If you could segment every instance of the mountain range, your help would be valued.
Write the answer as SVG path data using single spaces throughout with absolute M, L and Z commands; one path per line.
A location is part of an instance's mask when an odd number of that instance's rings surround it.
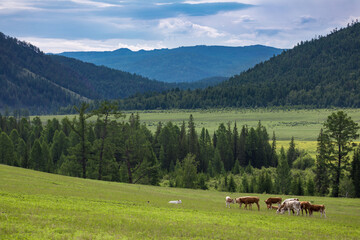
M 101 52 L 64 52 L 59 55 L 78 59 L 82 61 L 93 63 L 97 65 L 103 65 L 111 68 L 138 74 L 153 79 L 165 82 L 192 82 L 214 77 L 230 77 L 246 70 L 258 63 L 266 60 L 275 55 L 279 54 L 284 50 L 276 48 L 258 45 L 253 46 L 237 47 L 213 46 L 200 46 L 182 47 L 171 49 L 159 49 L 147 51 L 143 50 L 138 51 L 134 51 L 124 48 L 113 51 Z
M 295 106 L 316 108 L 339 107 L 360 107 L 360 23 L 354 22 L 345 28 L 333 30 L 330 34 L 297 44 L 293 49 L 283 51 L 280 55 L 272 57 L 267 61 L 258 64 L 254 67 L 215 86 L 203 90 L 187 91 L 169 91 L 162 93 L 143 96 L 136 96 L 120 101 L 122 109 L 187 108 L 197 108 L 252 107 Z

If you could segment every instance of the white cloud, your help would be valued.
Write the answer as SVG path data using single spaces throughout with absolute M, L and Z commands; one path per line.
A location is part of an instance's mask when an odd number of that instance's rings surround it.
M 100 8 L 115 7 L 122 7 L 122 5 L 115 4 L 111 4 L 102 2 L 87 0 L 70 0 L 70 1 L 75 3 L 80 4 L 96 7 Z
M 173 34 L 182 35 L 191 35 L 196 37 L 200 37 L 205 36 L 212 38 L 216 38 L 224 36 L 225 34 L 218 31 L 217 29 L 193 23 L 191 21 L 183 19 L 177 18 L 172 18 L 170 19 L 163 19 L 159 21 L 159 26 L 158 24 L 159 29 L 163 32 L 164 35 L 169 35 Z

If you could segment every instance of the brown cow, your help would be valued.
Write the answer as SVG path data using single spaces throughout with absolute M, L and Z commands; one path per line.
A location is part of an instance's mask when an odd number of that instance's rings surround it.
M 311 203 L 307 201 L 301 201 L 300 203 L 302 215 L 303 215 L 303 214 L 304 209 L 306 213 L 306 217 L 308 214 L 308 209 L 310 212 L 309 208 L 310 210 Z
M 267 204 L 267 208 L 270 209 L 272 208 L 272 204 L 275 203 L 275 204 L 277 203 L 279 207 L 280 207 L 280 206 L 282 199 L 281 197 L 271 197 L 266 200 L 263 201 Z
M 252 209 L 251 205 L 254 203 L 256 203 L 258 207 L 258 212 L 260 209 L 260 207 L 258 201 L 259 203 L 259 198 L 257 197 L 252 197 L 248 196 L 244 197 L 240 197 L 235 199 L 237 204 L 238 202 L 239 204 L 240 209 L 241 207 L 241 206 L 244 202 L 245 206 L 244 208 L 247 209 L 247 205 L 250 204 L 250 205 L 249 209 L 250 208 Z
M 312 214 L 315 210 L 315 212 L 320 212 L 321 214 L 321 218 L 324 213 L 324 217 L 326 218 L 325 207 L 324 205 L 310 205 L 309 212 L 309 216 L 312 216 Z

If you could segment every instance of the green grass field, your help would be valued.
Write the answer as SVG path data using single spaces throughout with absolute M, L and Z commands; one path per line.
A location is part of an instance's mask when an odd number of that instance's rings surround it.
M 263 201 L 271 195 L 257 194 L 261 200 L 261 210 L 257 212 L 255 206 L 252 211 L 241 209 L 236 205 L 232 205 L 231 209 L 225 208 L 225 196 L 229 195 L 233 197 L 243 196 L 249 194 L 170 188 L 116 183 L 74 178 L 38 172 L 30 170 L 0 165 L 0 239 L 181 239 L 326 239 L 358 239 L 360 235 L 360 199 L 354 199 L 311 197 L 301 196 L 299 200 L 309 200 L 316 204 L 326 204 L 327 219 L 320 218 L 320 213 L 314 213 L 314 217 L 277 215 L 274 210 L 266 210 Z M 183 203 L 179 205 L 170 205 L 167 201 L 181 199 Z

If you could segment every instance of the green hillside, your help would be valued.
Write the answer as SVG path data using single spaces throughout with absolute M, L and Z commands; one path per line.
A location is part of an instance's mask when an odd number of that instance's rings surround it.
M 237 197 L 247 195 L 246 193 L 231 193 L 125 184 L 82 179 L 44 173 L 18 168 L 0 165 L 0 233 L 1 239 L 191 239 L 261 239 L 275 238 L 308 239 L 357 239 L 360 234 L 360 199 L 310 197 L 302 196 L 299 200 L 309 200 L 316 204 L 325 204 L 327 219 L 320 218 L 320 213 L 314 213 L 314 217 L 278 215 L 272 210 L 266 210 L 263 202 L 269 195 L 259 195 L 261 211 L 239 209 L 237 205 L 232 205 L 230 209 L 225 208 L 225 196 Z M 183 203 L 178 205 L 170 205 L 167 201 L 181 199 Z
M 343 29 L 335 30 L 327 36 L 300 43 L 292 49 L 270 59 L 239 75 L 233 77 L 219 85 L 202 90 L 188 91 L 169 91 L 165 93 L 148 96 L 138 96 L 121 101 L 123 108 L 131 109 L 182 108 L 237 107 L 261 107 L 284 106 L 297 106 L 318 108 L 337 107 L 360 107 L 360 23 L 355 22 Z
M 87 101 L 105 99 L 123 98 L 138 93 L 143 93 L 149 91 L 154 92 L 158 92 L 177 87 L 175 84 L 169 84 L 145 78 L 139 75 L 133 74 L 95 65 L 64 57 L 44 54 L 40 49 L 30 44 L 5 35 L 0 32 L 0 112 L 3 112 L 7 109 L 27 109 L 33 114 L 56 113 L 60 107 L 77 104 L 81 101 Z

